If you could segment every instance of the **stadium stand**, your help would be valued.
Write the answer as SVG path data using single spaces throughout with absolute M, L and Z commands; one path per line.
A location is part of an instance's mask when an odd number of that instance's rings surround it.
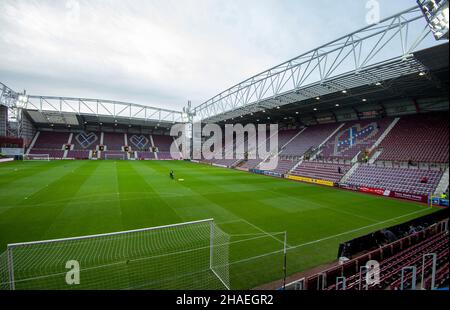
M 338 128 L 338 124 L 332 123 L 333 124 L 328 124 L 313 126 L 309 127 L 284 147 L 280 155 L 283 156 L 303 156 L 306 152 L 312 148 L 318 147 L 327 138 Z
M 150 150 L 151 146 L 150 137 L 147 135 L 128 135 L 128 141 L 129 147 L 130 145 L 133 150 L 142 151 L 146 151 Z M 154 153 L 153 156 L 154 158 Z
M 378 158 L 379 161 L 406 161 L 436 163 L 448 163 L 449 159 L 449 132 L 448 121 L 449 113 L 431 113 L 427 114 L 420 114 L 402 117 L 399 122 L 383 141 L 380 145 L 381 154 Z
M 341 282 L 339 287 L 337 287 L 338 277 L 346 277 L 345 290 L 371 289 L 399 289 L 401 286 L 401 273 L 403 268 L 408 267 L 415 267 L 417 271 L 417 280 L 420 280 L 423 261 L 423 256 L 428 254 L 435 253 L 437 257 L 437 284 L 448 281 L 449 272 L 448 267 L 448 253 L 449 249 L 448 240 L 448 232 L 445 228 L 444 222 L 443 222 L 386 244 L 372 251 L 363 254 L 340 265 L 332 267 L 327 270 L 308 277 L 305 281 L 305 288 L 309 290 L 331 290 L 342 289 Z M 380 279 L 379 283 L 373 283 L 365 284 L 365 276 L 360 277 L 361 267 L 371 260 L 375 260 L 379 262 L 380 270 Z M 431 270 L 431 260 L 425 262 L 425 279 L 424 283 L 425 287 L 430 284 Z M 404 283 L 406 285 L 405 289 L 410 288 L 412 273 L 406 271 Z
M 287 130 L 280 130 L 278 134 L 278 142 L 280 150 L 281 151 L 282 151 L 284 146 L 293 139 L 300 133 L 300 130 L 296 129 L 291 129 Z
M 82 159 L 89 159 L 90 151 L 95 150 L 96 146 L 100 144 L 100 140 L 101 134 L 100 132 L 83 132 L 79 133 L 74 133 L 73 137 L 71 142 L 73 146 L 72 150 L 68 151 L 67 158 Z
M 155 159 L 155 157 L 154 152 L 146 151 L 138 151 L 137 154 L 137 158 L 142 160 L 146 160 Z
M 46 149 L 61 150 L 63 149 L 63 145 L 67 143 L 69 138 L 69 133 L 53 132 L 51 132 L 41 131 L 35 143 L 34 148 L 37 149 Z
M 356 186 L 372 187 L 378 189 L 385 189 L 399 192 L 423 195 L 429 195 L 433 193 L 437 186 L 443 174 L 443 171 L 400 168 L 383 167 L 379 167 L 372 165 L 361 165 L 350 177 L 345 184 Z M 426 182 L 421 182 L 426 178 Z
M 351 160 L 360 152 L 370 149 L 387 128 L 391 124 L 393 120 L 392 118 L 386 118 L 382 119 L 377 119 L 354 121 L 349 122 L 328 141 L 322 148 L 320 155 L 320 159 L 338 159 Z
M 170 152 L 170 147 L 174 140 L 173 141 L 173 137 L 169 136 L 156 135 L 152 135 L 154 144 L 155 147 L 158 148 L 158 152 Z
M 125 143 L 124 138 L 124 134 L 122 133 L 109 133 L 105 132 L 103 135 L 103 145 L 105 145 L 106 146 L 108 151 L 121 151 Z
M 122 149 L 125 143 L 124 137 L 124 133 L 110 133 L 104 132 L 103 135 L 103 145 L 106 146 L 106 150 L 100 153 L 100 158 L 103 159 L 111 158 L 122 159 L 126 159 L 128 155 L 127 154 L 126 152 L 122 151 Z
M 257 166 L 263 161 L 260 159 L 252 159 L 245 161 L 241 166 L 240 164 L 239 168 L 246 169 L 253 169 L 257 168 Z
M 64 155 L 64 151 L 60 150 L 42 149 L 37 149 L 33 148 L 29 153 L 31 155 L 35 155 L 48 154 L 50 159 L 63 159 Z
M 100 140 L 101 134 L 100 132 L 83 132 L 79 133 L 74 133 L 73 139 L 72 140 L 73 148 L 76 150 L 93 150 L 97 147 L 96 146 L 100 144 Z
M 324 162 L 304 161 L 290 173 L 292 175 L 324 180 L 338 183 L 351 167 L 351 165 L 341 164 L 328 163 Z
M 159 152 L 157 153 L 158 159 L 163 160 L 177 160 L 181 159 L 181 155 L 177 153 L 174 158 L 170 152 Z
M 29 154 L 48 154 L 50 158 L 58 159 L 62 159 L 64 156 L 64 152 L 63 147 L 68 141 L 70 133 L 56 132 L 51 132 L 41 131 L 38 136 L 33 147 L 29 152 Z
M 173 155 L 170 153 L 170 149 L 172 144 L 174 141 L 173 137 L 169 136 L 157 135 L 152 135 L 154 146 L 157 148 L 158 152 L 156 153 L 157 159 L 162 160 L 178 160 L 182 159 L 181 154 L 178 153 Z
M 88 150 L 70 150 L 69 152 L 68 150 L 67 157 L 65 158 L 74 159 L 89 159 L 90 151 Z
M 116 151 L 112 150 L 113 151 L 106 151 L 100 152 L 100 158 L 103 159 L 127 159 L 127 152 L 120 151 Z
M 299 162 L 297 161 L 291 160 L 287 160 L 279 159 L 278 162 L 277 167 L 273 170 L 271 172 L 282 175 L 287 173 Z

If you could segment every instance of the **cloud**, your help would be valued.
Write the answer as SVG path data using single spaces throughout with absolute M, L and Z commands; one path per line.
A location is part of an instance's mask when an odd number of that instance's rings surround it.
M 331 1 L 327 0 L 308 1 L 300 0 L 141 0 L 128 1 L 72 0 L 63 1 L 41 0 L 1 0 L 0 5 L 0 80 L 19 90 L 24 89 L 33 94 L 90 97 L 128 101 L 180 110 L 190 99 L 197 105 L 234 84 L 310 49 L 364 26 L 365 10 L 364 0 L 356 4 L 354 0 Z M 382 15 L 386 16 L 413 5 L 415 1 L 381 1 Z

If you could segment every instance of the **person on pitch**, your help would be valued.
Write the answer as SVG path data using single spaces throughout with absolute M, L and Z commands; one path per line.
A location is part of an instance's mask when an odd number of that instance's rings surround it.
M 174 172 L 172 169 L 170 172 L 170 177 L 173 181 L 174 177 Z

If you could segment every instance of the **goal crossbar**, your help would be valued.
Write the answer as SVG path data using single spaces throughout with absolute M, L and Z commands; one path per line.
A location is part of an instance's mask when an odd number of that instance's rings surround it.
M 23 156 L 23 160 L 27 161 L 31 161 L 44 160 L 49 161 L 50 159 L 50 155 L 48 154 L 27 154 Z
M 143 232 L 168 228 L 173 228 L 177 227 L 190 225 L 210 222 L 213 223 L 215 219 L 207 219 L 203 220 L 195 221 L 159 226 L 125 231 L 100 234 L 89 235 L 76 237 L 53 239 L 38 241 L 27 242 L 7 244 L 7 248 L 12 248 L 22 246 L 42 244 L 69 241 L 88 239 L 103 237 L 107 237 L 119 235 L 123 235 L 133 233 Z
M 81 259 L 84 267 L 79 269 L 93 282 L 85 282 L 89 288 L 100 283 L 111 284 L 102 278 L 105 270 L 112 269 L 119 281 L 113 285 L 119 289 L 128 288 L 132 285 L 147 287 L 162 287 L 173 288 L 185 285 L 188 289 L 193 287 L 230 289 L 228 264 L 229 254 L 229 235 L 223 232 L 214 222 L 213 218 L 202 220 L 124 231 L 74 237 L 8 244 L 6 254 L 6 265 L 4 269 L 0 265 L 0 278 L 3 271 L 2 285 L 9 283 L 9 289 L 51 289 L 55 287 L 69 289 L 58 279 L 64 272 L 63 265 L 72 260 L 73 254 L 76 260 Z M 180 277 L 180 282 L 172 283 L 174 273 Z M 37 284 L 40 279 L 49 279 L 43 284 Z
M 126 154 L 111 154 L 105 153 L 104 156 L 105 160 L 125 160 L 126 158 Z

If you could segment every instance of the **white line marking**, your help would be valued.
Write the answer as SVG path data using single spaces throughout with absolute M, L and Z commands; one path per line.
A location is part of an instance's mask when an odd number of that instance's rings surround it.
M 364 216 L 357 214 L 344 211 L 341 211 L 343 210 L 327 207 L 325 207 L 321 206 L 324 208 L 332 211 L 338 213 L 344 214 L 350 216 L 356 217 L 367 220 L 372 222 L 377 223 L 377 220 Z
M 348 231 L 338 234 L 333 235 L 320 239 L 293 246 L 288 246 L 287 251 L 291 250 L 309 245 L 322 242 L 323 241 L 331 239 L 338 237 L 355 232 L 369 228 L 375 226 L 393 221 L 406 217 L 427 211 L 430 209 L 428 208 L 421 210 L 410 213 L 400 216 L 376 223 Z M 279 250 L 252 257 L 229 263 L 228 265 L 232 265 L 264 257 L 283 252 L 283 250 Z
M 243 221 L 240 219 L 235 219 L 237 220 L 233 220 L 221 222 L 215 222 L 216 225 L 224 225 L 236 223 L 241 222 Z
M 280 240 L 271 234 L 265 231 L 259 227 L 255 225 L 244 219 L 240 219 L 244 222 L 258 230 L 264 234 L 271 237 L 271 238 L 284 245 L 284 242 Z M 286 245 L 288 248 L 291 247 L 290 245 L 286 243 Z

